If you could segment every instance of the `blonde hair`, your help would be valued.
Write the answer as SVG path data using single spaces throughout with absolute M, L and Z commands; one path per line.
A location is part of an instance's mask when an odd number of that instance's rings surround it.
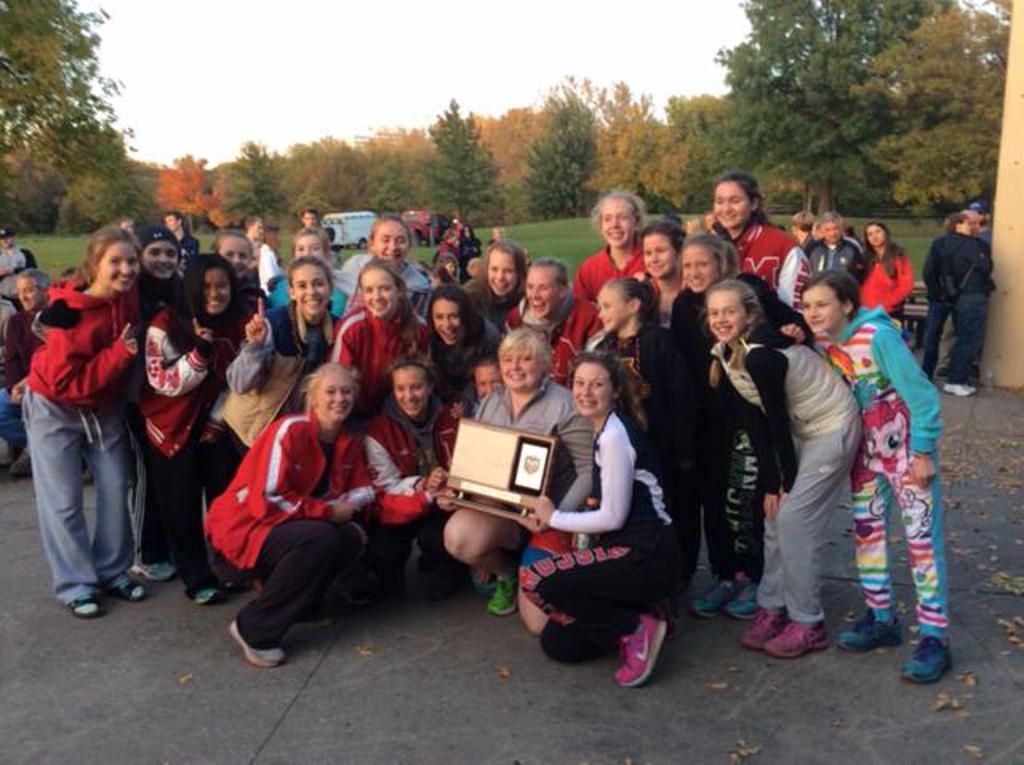
M 600 197 L 592 209 L 590 217 L 591 225 L 600 232 L 600 221 L 603 207 L 606 202 L 613 200 L 625 201 L 631 208 L 634 218 L 637 231 L 642 227 L 646 214 L 645 204 L 639 196 L 629 191 L 616 189 L 608 192 Z
M 301 397 L 303 404 L 303 410 L 307 412 L 311 409 L 313 395 L 329 374 L 340 372 L 347 376 L 358 392 L 359 383 L 358 375 L 355 370 L 335 362 L 327 362 L 305 377 L 301 386 Z
M 410 225 L 401 216 L 393 214 L 384 214 L 377 217 L 371 225 L 369 236 L 369 244 L 372 244 L 375 240 L 379 229 L 386 223 L 393 223 L 402 227 L 408 240 L 410 248 L 414 248 L 417 243 Z
M 728 361 L 729 367 L 735 370 L 740 369 L 744 366 L 748 350 L 746 339 L 749 330 L 765 319 L 762 307 L 756 294 L 752 288 L 744 282 L 733 279 L 726 279 L 707 288 L 705 306 L 713 294 L 724 292 L 729 292 L 738 296 L 747 317 L 754 318 L 749 328 L 728 344 L 732 352 Z M 714 356 L 709 371 L 709 382 L 712 388 L 717 388 L 721 379 L 722 369 L 721 360 Z
M 317 226 L 311 227 L 304 227 L 295 232 L 292 241 L 292 255 L 294 259 L 296 254 L 297 244 L 300 239 L 307 237 L 316 237 L 320 241 L 324 257 L 328 263 L 333 265 L 335 258 L 331 245 L 330 237 L 324 228 Z
M 552 351 L 549 343 L 540 333 L 525 327 L 520 327 L 509 332 L 502 340 L 498 347 L 497 354 L 499 360 L 517 354 L 528 355 L 541 360 L 545 375 L 549 373 L 552 365 Z

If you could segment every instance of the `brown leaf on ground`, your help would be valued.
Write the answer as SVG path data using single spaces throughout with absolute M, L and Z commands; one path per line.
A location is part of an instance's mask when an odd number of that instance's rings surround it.
M 937 694 L 934 709 L 935 712 L 950 710 L 954 711 L 963 709 L 963 704 L 957 698 L 951 697 L 947 692 L 941 692 Z
M 181 675 L 178 679 L 179 684 L 183 686 L 190 683 L 194 680 L 194 674 L 190 672 Z
M 752 757 L 761 751 L 761 746 L 747 742 L 741 739 L 736 742 L 735 747 L 728 752 L 731 765 L 737 765 L 747 759 Z
M 497 667 L 497 674 L 498 678 L 502 680 L 506 680 L 511 677 L 511 673 L 508 667 L 502 666 Z
M 728 690 L 730 686 L 727 682 L 721 681 L 714 681 L 706 683 L 706 687 L 712 690 L 717 691 L 724 691 Z
M 832 726 L 836 728 L 843 728 L 845 725 L 845 720 L 841 717 L 837 717 L 832 720 Z
M 959 674 L 957 678 L 969 687 L 973 687 L 977 685 L 977 678 L 973 670 L 966 670 Z
M 367 657 L 371 656 L 375 654 L 375 650 L 369 646 L 360 644 L 356 646 L 356 651 L 360 656 Z
M 976 744 L 965 744 L 962 748 L 976 761 L 981 761 L 984 757 L 984 753 L 982 747 Z

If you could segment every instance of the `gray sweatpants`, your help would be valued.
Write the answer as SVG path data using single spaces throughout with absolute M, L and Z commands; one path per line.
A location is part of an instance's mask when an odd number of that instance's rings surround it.
M 774 521 L 765 520 L 764 545 L 764 572 L 758 590 L 758 606 L 775 612 L 785 608 L 791 620 L 805 624 L 816 624 L 824 619 L 820 596 L 821 582 L 821 551 L 830 514 L 836 512 L 840 501 L 848 487 L 852 465 L 861 437 L 860 420 L 858 416 L 843 430 L 805 441 L 794 439 L 799 465 L 796 480 Z
M 125 575 L 132 562 L 133 549 L 127 502 L 130 479 L 127 438 L 121 409 L 118 405 L 97 411 L 59 404 L 30 390 L 25 395 L 23 412 L 33 457 L 33 483 L 44 551 L 53 573 L 55 594 L 64 604 L 89 594 Z M 91 540 L 83 506 L 82 458 L 93 474 L 96 493 L 96 521 Z

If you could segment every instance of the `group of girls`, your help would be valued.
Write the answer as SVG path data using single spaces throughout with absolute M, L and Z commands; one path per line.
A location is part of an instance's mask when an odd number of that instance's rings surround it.
M 676 224 L 662 220 L 643 227 L 643 206 L 634 195 L 615 191 L 599 201 L 593 217 L 606 245 L 582 264 L 572 292 L 560 262 L 542 260 L 529 269 L 524 251 L 507 240 L 492 243 L 470 285 L 442 284 L 420 300 L 402 274 L 412 273 L 419 293 L 423 273 L 406 260 L 412 236 L 399 217 L 378 218 L 353 286 L 332 264 L 329 243 L 316 228 L 299 231 L 283 285 L 261 294 L 250 244 L 239 232 L 222 232 L 211 255 L 198 257 L 180 279 L 174 238 L 149 231 L 140 242 L 113 228 L 95 233 L 75 280 L 55 287 L 41 321 L 47 340 L 33 361 L 25 403 L 29 439 L 44 445 L 35 484 L 41 529 L 58 596 L 79 618 L 101 615 L 103 591 L 137 602 L 147 593 L 128 573 L 134 557 L 126 504 L 132 477 L 121 405 L 134 373 L 142 377 L 133 403 L 134 433 L 148 482 L 136 481 L 136 504 L 147 505 L 160 524 L 135 523 L 138 571 L 157 580 L 180 574 L 187 596 L 201 606 L 222 601 L 227 587 L 259 583 L 258 596 L 242 609 L 228 630 L 248 662 L 264 668 L 281 664 L 286 629 L 336 598 L 348 604 L 401 593 L 414 539 L 432 599 L 451 595 L 472 570 L 475 582 L 489 582 L 487 609 L 497 616 L 517 612 L 551 658 L 577 662 L 618 646 L 623 660 L 615 679 L 628 687 L 647 681 L 670 626 L 671 602 L 695 574 L 703 530 L 714 581 L 692 604 L 694 614 L 750 619 L 742 644 L 776 657 L 797 657 L 828 645 L 820 594 L 820 546 L 852 470 L 857 553 L 869 611 L 853 630 L 839 634 L 839 646 L 856 652 L 901 641 L 891 606 L 885 543 L 885 514 L 897 502 L 909 531 L 924 635 L 903 675 L 918 682 L 937 679 L 949 665 L 935 444 L 940 429 L 937 398 L 882 311 L 859 312 L 858 288 L 830 271 L 807 282 L 800 258 L 766 221 L 756 180 L 733 172 L 715 187 L 715 212 L 723 234 L 685 237 Z M 505 518 L 455 506 L 445 487 L 457 419 L 465 417 L 557 438 L 551 485 L 533 513 Z M 97 480 L 97 526 L 91 540 L 82 513 L 82 459 Z M 566 357 L 563 330 L 570 314 L 586 315 L 587 327 Z

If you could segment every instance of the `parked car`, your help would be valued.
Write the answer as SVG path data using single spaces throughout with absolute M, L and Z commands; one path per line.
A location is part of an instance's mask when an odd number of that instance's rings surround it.
M 346 247 L 356 247 L 362 250 L 366 249 L 369 239 L 371 228 L 377 217 L 376 213 L 369 211 L 351 211 L 345 212 L 327 213 L 322 220 L 322 227 L 334 232 L 332 249 L 338 251 Z
M 420 210 L 406 210 L 401 213 L 402 218 L 412 230 L 418 246 L 434 246 L 440 242 L 446 229 L 451 225 L 451 218 L 440 213 Z

